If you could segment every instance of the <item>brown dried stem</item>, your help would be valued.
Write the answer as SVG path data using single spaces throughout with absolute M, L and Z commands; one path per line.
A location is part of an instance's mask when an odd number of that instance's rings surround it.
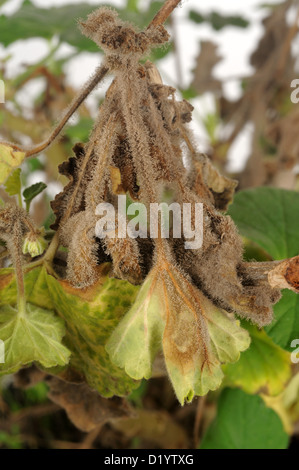
M 11 247 L 11 252 L 13 259 L 15 268 L 17 288 L 18 307 L 20 312 L 25 313 L 26 304 L 25 293 L 24 281 L 22 261 L 22 254 L 20 240 L 21 227 L 21 223 L 19 219 L 16 219 L 16 222 L 14 226 Z
M 244 263 L 244 267 L 247 273 L 254 277 L 260 285 L 267 284 L 272 288 L 285 289 L 289 289 L 299 293 L 299 256 L 295 256 L 295 257 L 283 260 L 264 262 L 250 262 Z
M 271 269 L 268 273 L 267 279 L 271 287 L 276 288 L 282 289 L 286 288 L 291 290 L 297 293 L 299 292 L 299 256 L 291 258 L 281 262 Z
M 76 98 L 68 109 L 65 115 L 54 130 L 46 142 L 26 152 L 26 157 L 29 157 L 38 154 L 44 150 L 51 145 L 56 138 L 60 133 L 71 117 L 78 108 L 91 92 L 103 79 L 107 73 L 109 69 L 106 65 L 101 65 L 96 71 L 94 75 L 90 81 L 88 81 L 84 88 Z
M 149 29 L 152 27 L 156 27 L 163 24 L 167 19 L 174 9 L 177 7 L 181 0 L 167 0 L 163 6 L 155 16 L 149 25 L 147 29 Z

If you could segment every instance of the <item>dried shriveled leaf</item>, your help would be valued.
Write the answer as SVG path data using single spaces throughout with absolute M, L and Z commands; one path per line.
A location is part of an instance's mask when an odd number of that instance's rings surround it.
M 37 384 L 44 380 L 46 376 L 46 373 L 38 368 L 37 368 L 35 364 L 33 364 L 33 365 L 19 370 L 15 375 L 14 373 L 13 382 L 15 387 L 18 388 L 23 389 L 27 389 L 33 387 Z
M 201 48 L 199 56 L 198 56 L 192 84 L 192 88 L 199 94 L 206 93 L 204 92 L 210 91 L 212 92 L 221 91 L 221 82 L 213 77 L 212 73 L 213 69 L 218 62 L 223 58 L 217 54 L 217 46 L 213 42 L 209 41 L 201 41 Z
M 288 26 L 286 22 L 285 16 L 287 9 L 290 5 L 290 2 L 282 2 L 275 8 L 271 9 L 271 14 L 265 18 L 264 17 L 263 24 L 265 29 L 265 33 L 261 38 L 257 48 L 251 56 L 251 64 L 258 69 L 265 66 L 265 56 L 268 61 L 270 56 L 272 60 L 274 56 L 278 57 L 280 47 L 283 46 L 288 30 Z
M 214 390 L 219 387 L 223 376 L 220 364 L 224 362 L 238 361 L 241 351 L 246 349 L 249 345 L 250 340 L 247 332 L 241 328 L 234 318 L 230 318 L 223 310 L 218 309 L 193 286 L 180 271 L 170 265 L 165 260 L 156 264 L 144 283 L 133 306 L 115 330 L 106 346 L 112 361 L 119 366 L 124 368 L 129 375 L 136 379 L 149 378 L 152 372 L 152 363 L 158 351 L 163 350 L 167 370 L 179 401 L 183 404 L 185 399 L 190 402 L 195 395 L 204 395 L 210 390 Z
M 238 182 L 222 175 L 219 172 L 206 155 L 202 154 L 195 154 L 192 161 L 193 166 L 190 172 L 191 187 L 201 199 L 209 201 L 218 209 L 222 211 L 226 211 L 230 202 L 232 201 Z
M 299 292 L 299 256 L 286 260 L 278 265 L 274 269 L 269 272 L 268 277 L 269 283 L 273 288 L 277 288 L 277 287 L 281 289 L 286 288 L 292 290 L 297 293 Z
M 277 395 L 282 391 L 291 374 L 291 366 L 289 353 L 285 351 L 275 344 L 267 335 L 263 330 L 259 330 L 255 327 L 248 324 L 247 328 L 250 334 L 252 340 L 249 349 L 242 354 L 240 359 L 237 363 L 225 365 L 224 370 L 228 384 L 241 387 L 246 393 L 255 393 L 261 390 L 271 395 Z
M 70 420 L 76 427 L 85 432 L 89 432 L 99 426 L 112 421 L 130 417 L 134 414 L 128 403 L 125 399 L 117 397 L 107 399 L 102 397 L 95 391 L 90 389 L 87 384 L 76 384 L 68 383 L 53 377 L 46 381 L 50 387 L 48 395 L 51 401 L 62 407 L 66 412 Z
M 203 166 L 203 177 L 208 187 L 212 193 L 214 197 L 215 203 L 215 207 L 220 210 L 226 211 L 230 202 L 232 201 L 238 182 L 222 175 L 221 175 L 217 169 L 211 162 L 208 158 L 205 158 Z
M 21 164 L 25 157 L 25 153 L 14 149 L 10 144 L 0 143 L 0 184 L 4 184 L 11 172 Z
M 112 424 L 113 428 L 121 432 L 129 438 L 137 437 L 152 443 L 162 449 L 184 449 L 188 447 L 188 437 L 183 427 L 178 425 L 169 414 L 163 411 L 145 410 L 139 409 L 137 418 L 130 418 L 115 422 Z
M 72 203 L 73 209 L 72 213 L 76 213 L 85 209 L 85 205 L 84 196 L 88 182 L 89 182 L 91 173 L 95 165 L 95 156 L 91 156 L 86 166 L 84 175 L 80 174 L 85 156 L 85 150 L 83 144 L 76 144 L 73 149 L 75 156 L 59 165 L 59 173 L 67 177 L 70 181 L 64 188 L 62 192 L 56 195 L 55 199 L 51 202 L 51 206 L 56 217 L 55 223 L 50 227 L 56 230 L 65 212 L 65 208 L 69 204 L 71 199 L 74 198 Z M 80 191 L 77 190 L 80 186 Z
M 0 339 L 4 341 L 5 351 L 5 363 L 0 365 L 0 375 L 7 374 L 15 372 L 23 366 L 36 361 L 46 368 L 54 367 L 58 365 L 62 366 L 68 363 L 70 355 L 70 351 L 62 344 L 62 339 L 65 333 L 65 329 L 63 320 L 55 315 L 53 311 L 43 309 L 34 305 L 26 303 L 26 312 L 21 312 L 8 304 L 0 308 Z

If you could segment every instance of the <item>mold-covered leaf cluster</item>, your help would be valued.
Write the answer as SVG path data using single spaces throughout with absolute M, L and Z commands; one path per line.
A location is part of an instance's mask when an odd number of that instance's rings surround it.
M 223 364 L 235 363 L 250 344 L 250 336 L 237 317 L 250 321 L 259 327 L 267 325 L 273 320 L 272 305 L 280 299 L 280 289 L 271 287 L 265 275 L 265 266 L 243 261 L 243 241 L 231 217 L 225 213 L 233 198 L 236 182 L 220 174 L 207 157 L 197 151 L 194 138 L 188 126 L 192 118 L 193 106 L 185 100 L 178 101 L 175 88 L 164 85 L 155 66 L 145 59 L 153 47 L 165 46 L 170 38 L 166 30 L 156 19 L 143 32 L 120 20 L 116 12 L 108 8 L 100 8 L 79 23 L 83 34 L 94 41 L 105 53 L 104 61 L 82 92 L 74 101 L 46 143 L 26 152 L 8 144 L 0 144 L 0 151 L 7 169 L 5 180 L 22 159 L 40 152 L 54 140 L 82 101 L 108 72 L 114 75 L 87 143 L 77 143 L 73 149 L 74 155 L 58 168 L 70 181 L 51 204 L 56 219 L 51 228 L 56 232 L 49 246 L 44 238 L 45 232 L 36 226 L 28 213 L 31 200 L 43 190 L 41 185 L 23 193 L 27 211 L 20 207 L 7 206 L 0 210 L 0 237 L 6 243 L 15 267 L 15 278 L 11 271 L 3 273 L 0 318 L 0 332 L 10 351 L 8 367 L 0 365 L 0 371 L 10 371 L 34 361 L 65 380 L 86 382 L 105 397 L 128 394 L 136 387 L 139 379 L 152 377 L 157 358 L 163 356 L 162 374 L 168 374 L 179 402 L 192 401 L 193 397 L 219 388 L 224 377 Z M 190 203 L 192 228 L 196 228 L 195 205 L 202 204 L 203 210 L 202 247 L 186 249 L 186 237 L 176 238 L 171 230 L 168 238 L 162 237 L 162 222 L 158 220 L 157 237 L 123 235 L 116 221 L 114 238 L 105 230 L 100 235 L 95 230 L 100 217 L 96 209 L 100 203 L 110 203 L 118 217 L 118 197 L 121 193 L 128 202 L 142 203 L 149 213 L 150 204 L 163 204 L 166 193 L 169 201 L 182 207 Z M 275 350 L 280 366 L 282 380 L 287 380 L 289 371 L 279 350 Z M 239 382 L 235 380 L 234 364 L 226 366 L 229 380 L 246 388 L 247 376 Z M 265 375 L 255 384 L 276 389 L 271 376 Z M 22 347 L 15 351 L 10 347 L 17 339 Z M 54 341 L 56 349 L 51 356 L 46 351 Z M 21 183 L 18 179 L 17 193 L 21 193 Z

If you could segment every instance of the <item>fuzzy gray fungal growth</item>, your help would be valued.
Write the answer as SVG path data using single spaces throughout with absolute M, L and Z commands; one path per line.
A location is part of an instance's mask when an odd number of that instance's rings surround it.
M 279 291 L 260 284 L 242 260 L 242 241 L 231 219 L 223 213 L 232 198 L 236 182 L 221 176 L 208 159 L 196 151 L 187 123 L 191 121 L 193 108 L 188 102 L 175 100 L 175 88 L 164 85 L 155 67 L 148 62 L 144 65 L 140 65 L 140 58 L 151 48 L 168 40 L 168 35 L 163 26 L 153 27 L 141 32 L 121 21 L 114 10 L 101 8 L 90 15 L 86 21 L 80 23 L 82 32 L 96 42 L 106 52 L 105 63 L 115 77 L 102 104 L 89 141 L 86 145 L 77 145 L 74 150 L 76 156 L 60 167 L 60 171 L 70 177 L 70 183 L 56 199 L 52 207 L 57 217 L 55 228 L 60 227 L 61 241 L 69 248 L 67 273 L 69 280 L 78 287 L 87 286 L 97 281 L 98 271 L 98 249 L 106 253 L 112 261 L 115 276 L 137 284 L 142 282 L 150 270 L 159 264 L 167 289 L 173 293 L 172 303 L 177 303 L 174 285 L 185 283 L 196 309 L 200 311 L 201 290 L 214 304 L 263 326 L 272 320 L 272 304 L 279 298 Z M 143 202 L 148 209 L 150 203 L 161 203 L 165 190 L 171 190 L 174 203 L 202 203 L 204 211 L 203 247 L 196 250 L 185 250 L 184 239 L 143 239 L 95 238 L 95 228 L 97 221 L 95 210 L 99 202 L 108 202 L 115 205 L 116 214 L 117 192 L 111 178 L 111 167 L 120 174 L 120 182 L 116 186 L 136 201 Z M 188 167 L 184 166 L 182 148 L 187 148 Z M 205 327 L 200 325 L 200 334 L 208 337 Z
M 169 37 L 165 29 L 161 26 L 157 28 L 151 28 L 144 32 L 137 32 L 132 26 L 121 21 L 118 17 L 116 12 L 108 8 L 101 8 L 90 14 L 85 22 L 80 22 L 81 31 L 85 35 L 90 38 L 95 42 L 108 54 L 122 54 L 127 55 L 138 54 L 138 55 L 146 53 L 152 45 L 159 45 L 167 41 Z

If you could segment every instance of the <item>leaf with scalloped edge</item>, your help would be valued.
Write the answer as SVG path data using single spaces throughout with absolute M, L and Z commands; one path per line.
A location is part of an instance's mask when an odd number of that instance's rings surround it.
M 157 290 L 157 280 L 154 275 L 149 275 L 144 282 L 140 290 L 137 298 L 130 310 L 125 316 L 107 343 L 106 350 L 110 355 L 110 359 L 117 365 L 125 369 L 126 373 L 136 380 L 143 378 L 150 379 L 152 371 L 152 364 L 156 355 L 161 348 L 161 344 L 163 333 L 165 326 L 165 319 L 160 315 L 163 310 L 163 305 L 160 294 Z
M 228 364 L 223 367 L 226 377 L 226 383 L 230 386 L 236 386 L 241 387 L 246 393 L 256 393 L 261 390 L 271 395 L 277 395 L 282 391 L 291 374 L 291 369 L 290 354 L 279 347 L 273 341 L 264 331 L 244 322 L 244 324 L 249 332 L 252 340 L 249 349 L 242 354 L 240 360 L 234 364 Z
M 194 287 L 178 269 L 172 266 L 165 258 L 161 257 L 149 274 L 142 287 L 133 306 L 113 333 L 107 344 L 106 348 L 112 361 L 120 367 L 124 368 L 129 375 L 136 379 L 149 378 L 151 374 L 153 361 L 158 351 L 163 350 L 166 367 L 178 399 L 182 405 L 185 400 L 190 401 L 196 395 L 204 395 L 210 390 L 216 390 L 220 385 L 223 377 L 221 363 L 239 360 L 240 352 L 249 347 L 250 339 L 247 331 L 240 328 L 239 323 L 224 311 L 215 307 L 203 294 Z
M 121 369 L 112 364 L 105 349 L 106 341 L 119 321 L 128 309 L 135 298 L 139 288 L 125 281 L 109 278 L 107 271 L 107 265 L 101 265 L 102 273 L 99 281 L 88 289 L 77 289 L 73 287 L 66 281 L 59 281 L 48 275 L 47 279 L 49 290 L 55 309 L 66 322 L 67 328 L 65 343 L 72 352 L 70 366 L 84 375 L 89 385 L 97 390 L 102 396 L 109 397 L 116 395 L 122 396 L 130 393 L 138 384 Z
M 65 333 L 64 321 L 52 311 L 43 309 L 34 305 L 27 303 L 25 313 L 10 305 L 6 305 L 0 308 L 0 338 L 4 343 L 4 354 L 5 362 L 0 365 L 0 375 L 9 374 L 15 372 L 26 365 L 36 361 L 46 368 L 54 367 L 58 365 L 62 366 L 68 363 L 70 355 L 70 351 L 62 344 L 62 339 Z

